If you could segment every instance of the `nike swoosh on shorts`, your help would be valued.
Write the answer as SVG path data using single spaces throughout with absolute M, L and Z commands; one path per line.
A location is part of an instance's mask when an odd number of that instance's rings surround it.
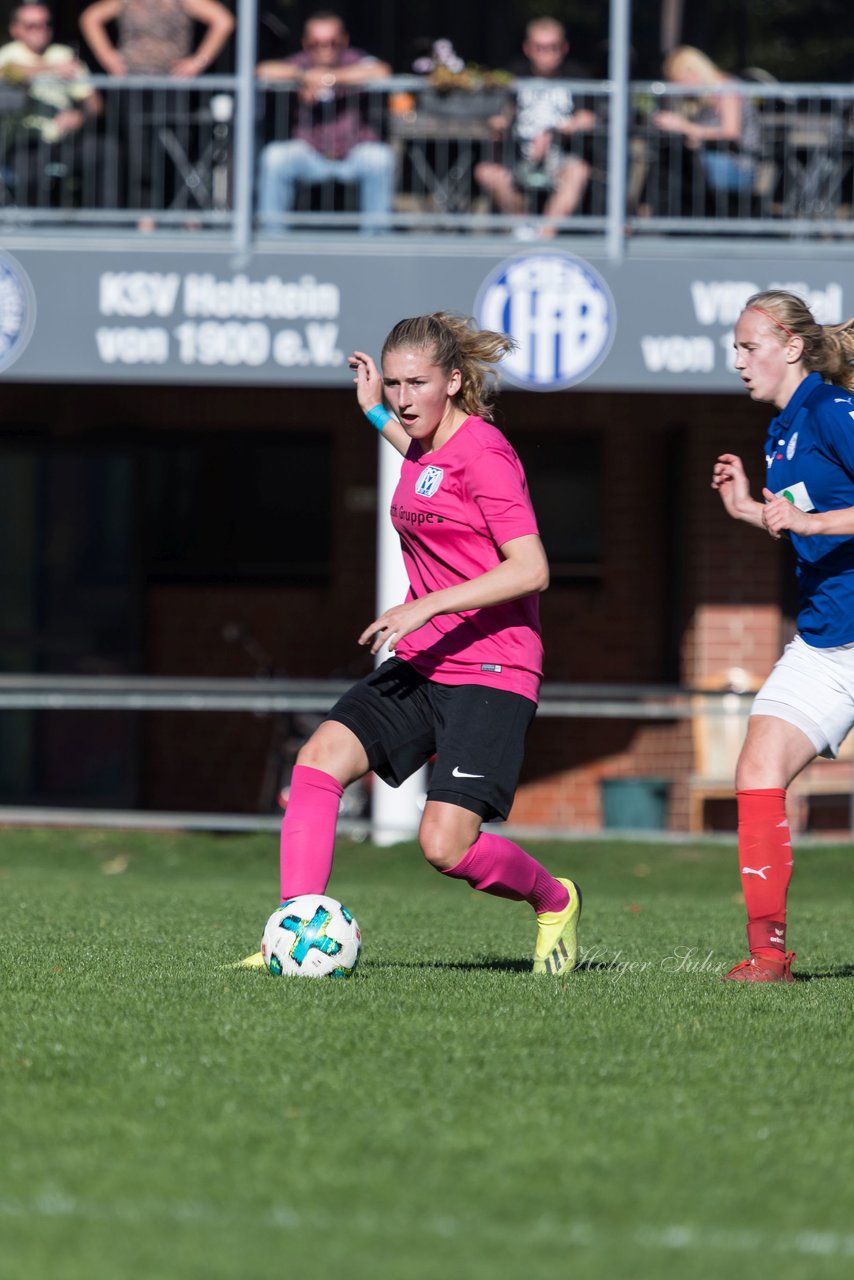
M 460 771 L 459 767 L 456 765 L 452 771 L 452 776 L 458 778 L 482 778 L 486 775 L 464 772 Z

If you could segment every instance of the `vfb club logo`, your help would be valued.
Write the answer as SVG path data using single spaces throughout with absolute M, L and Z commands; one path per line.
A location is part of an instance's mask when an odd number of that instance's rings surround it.
M 615 334 L 615 311 L 613 299 L 603 279 L 588 264 L 569 254 L 555 252 L 529 254 L 505 261 L 492 272 L 481 288 L 474 308 L 479 322 L 485 328 L 506 333 L 516 341 L 516 349 L 502 361 L 501 372 L 511 382 L 526 389 L 549 391 L 569 387 L 585 379 L 602 363 L 610 348 Z
M 35 300 L 31 284 L 23 269 L 8 254 L 0 253 L 0 372 L 8 368 L 24 350 L 32 333 L 35 317 Z

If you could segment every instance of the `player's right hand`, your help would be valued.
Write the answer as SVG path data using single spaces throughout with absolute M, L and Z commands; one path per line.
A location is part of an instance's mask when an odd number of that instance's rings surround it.
M 719 493 L 726 510 L 734 518 L 747 520 L 759 525 L 761 506 L 751 497 L 749 483 L 741 458 L 732 454 L 721 454 L 714 465 L 711 486 Z
M 366 353 L 355 351 L 348 357 L 348 365 L 353 370 L 355 375 L 353 380 L 356 387 L 358 402 L 362 411 L 366 412 L 378 404 L 383 404 L 383 383 L 382 378 L 372 357 Z

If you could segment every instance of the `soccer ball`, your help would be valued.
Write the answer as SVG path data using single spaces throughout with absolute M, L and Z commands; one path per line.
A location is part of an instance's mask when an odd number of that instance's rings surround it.
M 261 952 L 269 972 L 275 975 L 340 978 L 350 976 L 356 967 L 361 947 L 361 934 L 358 924 L 348 909 L 333 898 L 319 894 L 305 894 L 284 901 L 268 919 L 262 935 Z

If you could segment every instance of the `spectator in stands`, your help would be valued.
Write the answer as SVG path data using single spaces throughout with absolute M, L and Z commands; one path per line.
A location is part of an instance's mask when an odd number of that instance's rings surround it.
M 7 180 L 17 204 L 44 207 L 52 204 L 58 183 L 61 187 L 63 204 L 70 202 L 72 191 L 76 203 L 103 206 L 111 189 L 115 193 L 116 155 L 109 139 L 99 139 L 93 125 L 83 127 L 102 112 L 102 100 L 89 81 L 88 72 L 70 47 L 52 41 L 52 16 L 46 5 L 31 2 L 13 7 L 10 20 L 11 42 L 0 48 L 0 78 L 24 90 L 20 112 L 3 120 L 3 129 L 8 167 Z
M 679 109 L 659 111 L 652 116 L 653 125 L 664 132 L 683 134 L 688 148 L 699 152 L 706 183 L 711 194 L 750 193 L 760 152 L 760 125 L 757 111 L 750 99 L 736 92 L 726 92 L 726 87 L 738 83 L 701 51 L 691 46 L 680 46 L 671 51 L 664 60 L 663 75 L 668 82 L 708 90 L 694 98 L 681 98 Z
M 169 76 L 179 81 L 198 77 L 215 61 L 234 29 L 234 17 L 219 0 L 96 0 L 81 12 L 80 28 L 95 58 L 107 73 L 120 78 L 128 75 Z M 186 95 L 153 96 L 153 91 L 136 91 L 131 95 L 120 95 L 119 102 L 127 170 L 127 203 L 145 210 L 169 205 L 173 197 L 175 172 L 168 170 L 168 183 L 163 175 L 163 157 L 158 148 L 158 127 L 175 124 L 186 111 Z M 194 23 L 207 28 L 197 48 L 193 51 Z M 144 215 L 138 222 L 139 230 L 154 230 L 154 219 Z M 116 24 L 117 44 L 110 37 L 107 27 Z
M 201 75 L 216 59 L 234 30 L 234 17 L 219 0 L 96 0 L 80 13 L 80 28 L 94 56 L 107 73 L 115 76 L 140 75 L 191 78 Z M 197 48 L 192 50 L 194 22 L 204 26 L 206 30 Z M 106 30 L 111 23 L 117 24 L 118 41 L 114 44 Z
M 539 17 L 528 23 L 522 50 L 526 59 L 511 69 L 518 78 L 514 98 L 505 111 L 489 120 L 496 137 L 509 140 L 511 153 L 507 163 L 484 161 L 475 166 L 475 179 L 489 195 L 502 213 L 514 215 L 526 214 L 531 194 L 539 190 L 549 193 L 536 227 L 521 226 L 516 233 L 522 238 L 554 237 L 558 222 L 572 215 L 579 206 L 589 181 L 591 164 L 581 155 L 563 150 L 564 140 L 596 125 L 596 116 L 590 109 L 576 109 L 571 92 L 564 80 L 585 77 L 584 69 L 568 60 L 569 44 L 563 24 L 552 17 Z
M 368 216 L 362 228 L 371 232 L 391 211 L 394 182 L 394 153 L 365 118 L 358 90 L 368 83 L 389 77 L 391 68 L 379 59 L 349 45 L 349 37 L 341 17 L 325 11 L 309 16 L 303 28 L 302 51 L 288 58 L 260 63 L 257 69 L 258 78 L 269 83 L 293 83 L 297 88 L 295 113 L 288 140 L 271 142 L 260 152 L 258 209 L 263 228 L 271 233 L 284 230 L 283 214 L 293 209 L 297 182 L 313 185 L 332 182 L 359 184 L 361 211 Z

